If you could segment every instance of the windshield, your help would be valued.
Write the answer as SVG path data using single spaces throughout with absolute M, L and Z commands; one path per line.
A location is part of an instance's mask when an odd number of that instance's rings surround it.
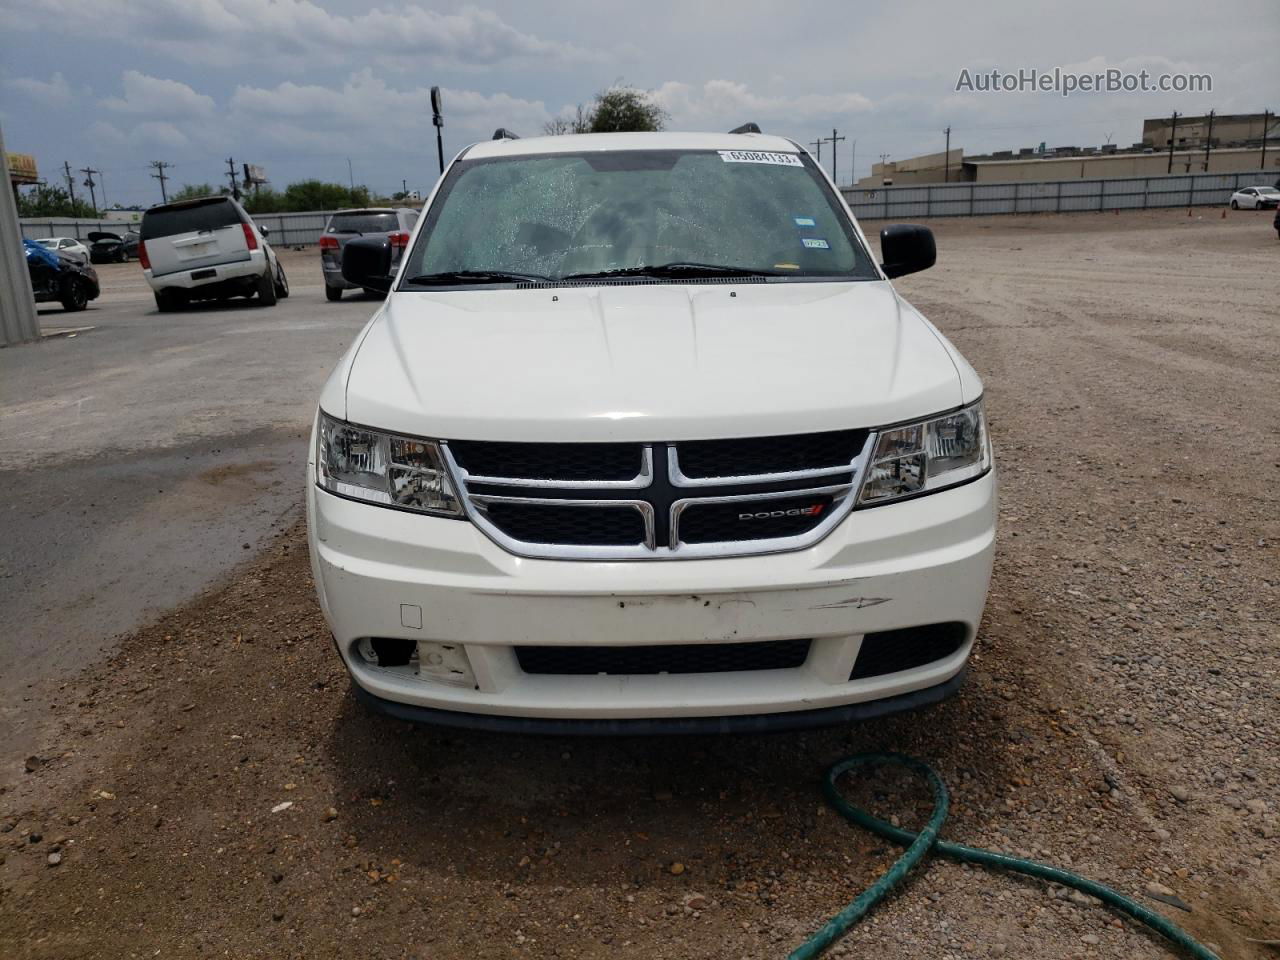
M 241 220 L 237 209 L 227 200 L 214 198 L 187 203 L 155 207 L 145 212 L 141 225 L 141 235 L 144 240 L 149 240 L 188 233 L 206 232 L 240 224 Z
M 1257 188 L 1257 192 L 1262 195 L 1275 195 L 1280 194 L 1280 191 L 1273 187 L 1263 187 Z
M 520 279 L 557 280 L 652 273 L 671 279 L 689 279 L 699 274 L 764 275 L 773 280 L 815 279 L 878 279 L 874 266 L 836 198 L 808 157 L 790 153 L 655 150 L 651 151 L 602 151 L 461 161 L 452 168 L 428 214 L 407 265 L 403 289 L 426 288 L 434 279 L 502 283 Z
M 385 233 L 397 230 L 397 216 L 394 212 L 384 211 L 353 211 L 333 214 L 326 232 L 331 234 L 338 233 Z
M 56 239 L 37 239 L 35 242 L 44 247 L 49 249 L 56 248 L 59 241 Z

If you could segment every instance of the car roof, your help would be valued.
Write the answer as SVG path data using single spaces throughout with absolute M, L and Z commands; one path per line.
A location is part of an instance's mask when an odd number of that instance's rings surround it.
M 464 152 L 464 158 L 469 159 L 591 151 L 661 150 L 744 150 L 795 153 L 801 149 L 785 138 L 760 134 L 643 132 L 631 133 L 578 134 L 483 141 L 474 145 Z

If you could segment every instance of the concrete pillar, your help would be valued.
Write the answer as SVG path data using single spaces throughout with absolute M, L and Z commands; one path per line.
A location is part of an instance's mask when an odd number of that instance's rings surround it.
M 4 144 L 2 131 L 0 131 L 0 180 L 4 181 L 0 193 L 0 347 L 40 339 L 39 322 L 21 238 L 21 232 Z

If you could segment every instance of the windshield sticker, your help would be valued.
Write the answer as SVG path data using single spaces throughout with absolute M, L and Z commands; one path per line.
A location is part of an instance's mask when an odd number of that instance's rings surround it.
M 773 268 L 784 270 L 799 270 L 800 268 L 799 264 L 793 263 L 775 263 Z
M 793 166 L 799 167 L 804 165 L 797 155 L 785 153 L 730 150 L 720 150 L 718 152 L 723 162 L 753 163 L 762 164 Z
M 794 222 L 797 227 L 814 227 L 817 225 L 813 217 L 793 217 Z
M 806 237 L 801 239 L 804 247 L 810 249 L 821 249 L 826 250 L 831 248 L 827 240 L 819 238 L 812 238 Z

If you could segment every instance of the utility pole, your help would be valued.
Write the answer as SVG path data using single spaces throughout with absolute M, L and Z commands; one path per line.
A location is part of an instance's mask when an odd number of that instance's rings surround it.
M 74 209 L 75 202 L 74 178 L 68 161 L 64 161 L 64 174 L 68 186 L 71 204 Z
M 105 173 L 100 170 L 95 172 L 97 172 L 99 176 L 99 186 L 101 187 L 103 194 L 103 211 L 107 210 L 109 206 L 105 186 Z
M 1209 168 L 1210 150 L 1212 142 L 1212 136 L 1215 111 L 1211 109 L 1208 116 L 1208 130 L 1206 138 L 1205 147 L 1204 172 L 1208 172 Z
M 856 181 L 856 153 L 857 137 L 851 141 L 851 150 L 850 185 L 854 184 Z
M 350 158 L 348 156 L 347 161 L 349 173 L 349 181 L 351 196 L 351 202 L 355 204 L 354 183 L 353 171 Z
M 150 166 L 156 170 L 156 173 L 151 174 L 152 177 L 159 180 L 162 194 L 162 202 L 167 203 L 167 196 L 166 181 L 168 178 L 164 171 L 173 164 L 163 161 L 151 161 Z
M 944 131 L 946 139 L 944 153 L 944 182 L 949 182 L 949 145 L 951 129 L 949 125 Z
M 1172 162 L 1176 137 L 1177 121 L 1180 114 L 1176 111 L 1172 114 L 1171 123 L 1172 125 L 1169 140 L 1169 148 L 1167 169 L 1167 173 L 1172 173 Z
M 1260 168 L 1265 171 L 1265 165 L 1266 155 L 1269 111 L 1264 110 L 1263 116 L 1262 139 L 1262 151 Z
M 408 192 L 407 189 L 407 179 L 402 178 L 402 193 L 404 194 L 404 198 L 407 199 Z
M 838 136 L 837 130 L 834 127 L 830 138 L 824 138 L 824 142 L 830 142 L 832 146 L 832 180 L 838 187 L 837 174 L 837 148 L 838 142 L 847 139 L 843 136 Z
M 79 172 L 83 173 L 87 176 L 83 184 L 90 190 L 91 196 L 91 203 L 95 216 L 99 212 L 96 203 L 96 191 L 95 193 L 96 184 L 93 178 L 93 174 L 101 172 L 92 168 L 81 168 Z
M 809 143 L 816 148 L 816 160 L 820 165 L 821 161 L 821 146 L 824 141 L 820 138 Z
M 442 131 L 444 123 L 442 105 L 442 93 L 439 86 L 432 86 L 430 92 L 430 98 L 433 114 L 432 122 L 436 129 L 438 159 L 440 175 L 444 173 L 444 165 Z
M 239 201 L 242 196 L 237 179 L 235 163 L 233 157 L 228 157 L 226 161 L 228 165 L 228 172 L 233 198 Z

